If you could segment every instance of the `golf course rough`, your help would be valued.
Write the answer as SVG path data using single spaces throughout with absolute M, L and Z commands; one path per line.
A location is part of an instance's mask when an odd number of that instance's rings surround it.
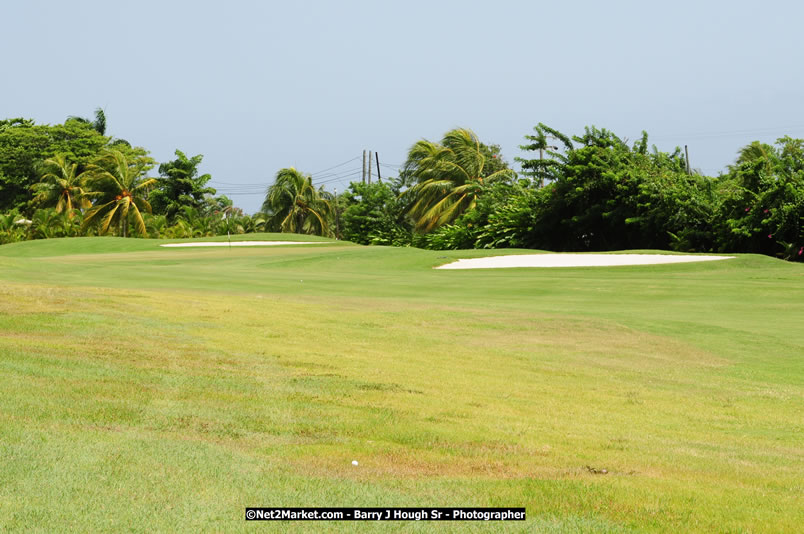
M 59 531 L 252 531 L 242 517 L 246 506 L 438 507 L 442 506 L 527 507 L 527 523 L 405 523 L 392 526 L 412 531 L 541 532 L 796 532 L 804 522 L 800 485 L 804 477 L 804 266 L 755 255 L 738 255 L 726 261 L 587 268 L 442 270 L 433 268 L 460 259 L 502 255 L 499 250 L 429 251 L 407 248 L 364 247 L 318 239 L 318 246 L 163 248 L 164 240 L 77 237 L 0 245 L 0 531 L 50 532 Z M 273 525 L 273 528 L 354 532 L 354 523 Z M 253 233 L 232 240 L 302 241 L 309 237 Z M 389 530 L 372 522 L 360 525 L 360 530 Z M 535 251 L 505 250 L 505 255 L 531 254 Z

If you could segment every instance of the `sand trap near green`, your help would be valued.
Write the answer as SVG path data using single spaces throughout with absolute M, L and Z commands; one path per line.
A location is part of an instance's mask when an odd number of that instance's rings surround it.
M 221 241 L 215 241 L 213 242 L 200 242 L 180 243 L 162 244 L 161 247 L 226 247 L 230 246 L 237 247 L 260 246 L 298 245 L 323 244 L 327 242 L 312 242 L 308 241 L 304 242 L 292 241 L 235 241 L 231 242 Z
M 435 269 L 468 269 L 491 268 L 520 268 L 524 267 L 545 268 L 570 267 L 603 267 L 684 263 L 733 259 L 733 256 L 677 255 L 651 254 L 536 254 L 497 256 L 480 258 L 463 259 L 437 267 Z

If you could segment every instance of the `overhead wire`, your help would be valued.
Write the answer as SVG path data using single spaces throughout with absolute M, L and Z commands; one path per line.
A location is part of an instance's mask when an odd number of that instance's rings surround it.
M 358 156 L 344 162 L 322 170 L 312 173 L 312 176 L 340 167 L 349 163 L 356 160 L 360 159 L 360 157 Z
M 361 158 L 356 157 L 321 170 L 311 175 L 314 185 L 318 186 L 335 183 L 358 178 L 363 171 L 362 167 L 333 171 Z M 264 195 L 266 190 L 269 185 L 250 183 L 236 182 L 228 182 L 213 180 L 209 185 L 215 188 L 218 194 L 233 196 L 251 196 Z
M 361 171 L 361 168 L 352 169 L 347 171 L 342 171 L 335 173 L 336 172 L 319 175 L 312 175 L 312 179 L 322 179 L 340 176 L 350 174 L 354 172 Z
M 318 182 L 318 185 L 328 184 L 336 182 L 342 182 L 345 180 L 344 179 L 361 176 L 360 175 L 360 170 L 349 175 L 324 181 Z

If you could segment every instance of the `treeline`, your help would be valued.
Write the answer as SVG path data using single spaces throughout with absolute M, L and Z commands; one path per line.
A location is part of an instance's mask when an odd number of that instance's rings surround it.
M 105 234 L 148 237 L 191 237 L 260 231 L 308 233 L 341 238 L 358 243 L 443 249 L 516 247 L 563 251 L 593 251 L 631 249 L 662 249 L 689 252 L 750 252 L 804 261 L 804 140 L 782 137 L 773 145 L 755 142 L 741 149 L 727 172 L 712 178 L 691 170 L 681 150 L 662 152 L 649 145 L 647 133 L 631 144 L 607 130 L 591 127 L 572 137 L 539 123 L 521 148 L 529 157 L 517 158 L 523 171 L 518 175 L 502 157 L 499 146 L 481 142 L 471 130 L 458 129 L 447 132 L 439 142 L 421 140 L 414 144 L 398 177 L 370 184 L 354 182 L 339 196 L 313 184 L 312 177 L 292 168 L 280 169 L 267 190 L 261 212 L 250 217 L 206 185 L 212 176 L 198 173 L 203 156 L 188 157 L 177 149 L 175 160 L 158 165 L 158 178 L 146 177 L 156 164 L 146 150 L 105 134 L 106 118 L 99 109 L 94 120 L 71 117 L 62 125 L 44 126 L 20 118 L 0 122 L 0 242 L 37 238 Z
M 265 223 L 262 217 L 244 215 L 226 196 L 215 196 L 216 190 L 205 185 L 211 178 L 210 174 L 199 175 L 198 167 L 203 156 L 188 157 L 178 149 L 175 153 L 176 159 L 159 165 L 157 179 L 146 175 L 158 165 L 145 148 L 133 146 L 126 140 L 106 135 L 106 116 L 99 108 L 92 119 L 70 117 L 60 125 L 39 125 L 30 120 L 18 118 L 0 121 L 0 243 L 30 239 L 111 234 L 125 237 L 131 235 L 146 237 L 193 237 L 217 235 L 221 233 L 259 231 Z
M 411 245 L 431 249 L 498 248 L 514 247 L 562 251 L 597 251 L 631 249 L 661 249 L 688 252 L 759 253 L 802 262 L 804 255 L 804 140 L 783 137 L 773 145 L 754 142 L 739 151 L 737 159 L 725 174 L 712 178 L 690 171 L 680 148 L 669 154 L 649 146 L 647 133 L 630 145 L 608 130 L 589 127 L 580 135 L 568 136 L 540 123 L 521 149 L 538 157 L 518 159 L 525 174 L 517 177 L 499 155 L 466 130 L 449 131 L 440 144 L 422 141 L 413 146 L 398 180 L 386 183 L 352 185 L 343 200 L 343 237 L 365 244 Z

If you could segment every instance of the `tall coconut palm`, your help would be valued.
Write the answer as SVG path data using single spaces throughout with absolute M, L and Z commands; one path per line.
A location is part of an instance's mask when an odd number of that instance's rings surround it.
M 146 199 L 149 188 L 156 184 L 156 180 L 152 178 L 144 178 L 145 162 L 140 160 L 131 161 L 121 152 L 113 149 L 108 151 L 94 164 L 89 166 L 87 182 L 97 191 L 98 200 L 86 213 L 84 219 L 84 227 L 100 219 L 100 233 L 105 234 L 113 224 L 117 226 L 119 235 L 127 238 L 129 224 L 132 219 L 137 232 L 141 235 L 148 233 L 141 213 L 145 212 L 150 213 L 152 208 Z
M 77 174 L 77 164 L 68 162 L 64 156 L 59 154 L 44 161 L 43 166 L 44 173 L 39 183 L 33 185 L 32 189 L 35 194 L 33 201 L 41 207 L 54 207 L 57 213 L 67 212 L 69 218 L 73 217 L 73 209 L 85 209 L 91 206 L 89 198 L 90 194 L 83 190 L 83 174 Z
M 329 221 L 332 211 L 330 200 L 331 195 L 321 189 L 316 190 L 312 184 L 312 177 L 302 173 L 293 168 L 283 168 L 277 172 L 275 183 L 268 187 L 262 210 L 271 217 L 282 232 L 304 233 L 322 235 L 330 235 Z
M 504 165 L 490 173 L 485 171 L 488 164 L 487 158 L 493 155 L 489 149 L 481 143 L 475 134 L 467 129 L 455 129 L 446 133 L 440 144 L 424 140 L 417 142 L 410 151 L 402 174 L 414 178 L 415 184 L 404 193 L 410 200 L 409 215 L 413 218 L 417 229 L 425 232 L 452 221 L 466 211 L 474 208 L 478 197 L 486 186 L 496 181 L 508 180 L 514 177 L 515 173 Z

